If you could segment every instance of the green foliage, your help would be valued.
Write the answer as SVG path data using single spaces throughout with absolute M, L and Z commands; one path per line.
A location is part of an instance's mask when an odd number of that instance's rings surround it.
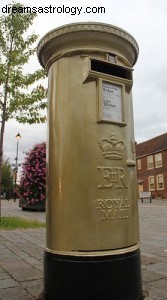
M 28 35 L 28 29 L 33 23 L 36 13 L 21 13 L 17 12 L 13 14 L 11 9 L 8 15 L 5 14 L 0 17 L 0 90 L 0 112 L 1 122 L 3 122 L 13 118 L 22 123 L 33 123 L 46 122 L 46 117 L 41 113 L 46 107 L 46 90 L 43 86 L 40 80 L 43 80 L 46 76 L 44 69 L 39 69 L 33 72 L 25 73 L 25 67 L 29 62 L 30 57 L 35 53 L 36 49 L 34 45 L 38 38 L 38 36 L 34 33 Z M 14 3 L 10 6 L 23 7 L 22 3 Z M 36 83 L 40 81 L 40 84 Z
M 2 167 L 2 193 L 5 194 L 6 194 L 6 198 L 9 199 L 12 195 L 13 186 L 13 182 L 12 169 L 8 159 L 4 159 L 6 160 L 3 160 Z
M 1 217 L 0 224 L 0 229 L 6 230 L 10 230 L 14 229 L 23 228 L 27 229 L 28 228 L 38 228 L 45 227 L 45 223 L 34 221 L 25 220 L 17 217 Z

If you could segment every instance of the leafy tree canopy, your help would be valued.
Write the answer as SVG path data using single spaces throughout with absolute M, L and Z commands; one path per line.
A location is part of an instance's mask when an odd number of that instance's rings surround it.
M 35 53 L 36 49 L 34 45 L 39 36 L 34 33 L 30 35 L 27 34 L 29 27 L 32 25 L 36 15 L 35 13 L 21 13 L 17 12 L 13 13 L 11 9 L 8 14 L 3 14 L 0 18 L 0 95 L 0 112 L 1 122 L 3 122 L 13 118 L 22 123 L 34 123 L 45 122 L 45 117 L 42 113 L 42 110 L 46 108 L 46 91 L 42 84 L 35 84 L 40 80 L 46 77 L 45 71 L 41 69 L 37 69 L 36 71 L 25 74 L 25 65 L 27 65 L 31 56 Z M 19 7 L 23 7 L 23 4 L 19 3 L 14 3 L 10 6 Z

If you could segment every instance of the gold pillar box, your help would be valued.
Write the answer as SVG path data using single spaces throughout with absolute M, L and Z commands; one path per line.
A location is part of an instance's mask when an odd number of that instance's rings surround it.
M 138 58 L 138 45 L 132 36 L 124 30 L 110 25 L 98 23 L 75 23 L 58 28 L 48 33 L 40 42 L 38 46 L 38 55 L 41 65 L 48 70 L 49 89 L 48 94 L 48 139 L 47 146 L 48 154 L 47 229 L 47 237 L 46 252 L 64 257 L 104 257 L 132 253 L 139 248 L 138 213 L 137 202 L 135 148 L 131 89 L 133 83 L 132 68 Z

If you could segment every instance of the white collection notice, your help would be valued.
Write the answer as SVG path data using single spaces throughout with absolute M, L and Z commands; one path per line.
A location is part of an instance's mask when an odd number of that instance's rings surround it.
M 122 87 L 117 85 L 104 81 L 102 83 L 102 104 L 103 120 L 117 122 L 122 122 L 122 117 L 123 119 L 122 112 Z

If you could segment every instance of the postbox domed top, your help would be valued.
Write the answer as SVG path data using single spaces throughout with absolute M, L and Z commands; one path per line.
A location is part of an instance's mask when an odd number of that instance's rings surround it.
M 59 58 L 66 55 L 71 55 L 77 52 L 83 53 L 92 52 L 99 52 L 114 53 L 122 57 L 127 63 L 131 68 L 136 62 L 138 57 L 139 49 L 138 45 L 135 39 L 129 33 L 122 29 L 118 27 L 111 25 L 103 23 L 95 22 L 86 22 L 82 23 L 74 23 L 65 25 L 54 29 L 46 34 L 39 42 L 37 48 L 37 53 L 40 64 L 45 68 L 48 69 L 53 62 Z

